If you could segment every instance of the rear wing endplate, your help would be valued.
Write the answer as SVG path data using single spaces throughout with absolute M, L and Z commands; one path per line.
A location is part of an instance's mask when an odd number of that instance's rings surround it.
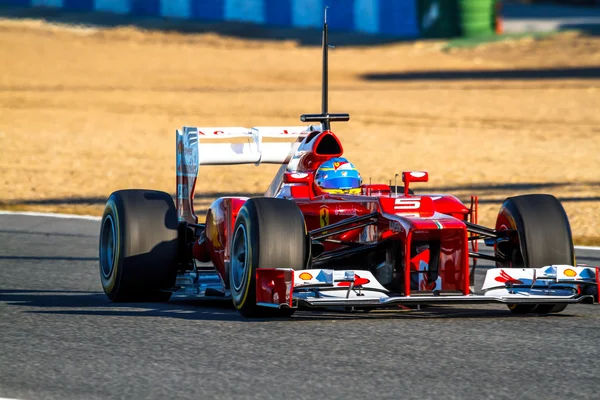
M 321 125 L 308 125 L 310 126 L 274 127 L 184 127 L 176 132 L 176 152 L 177 200 L 178 220 L 197 224 L 197 217 L 194 212 L 193 201 L 196 182 L 200 165 L 221 165 L 254 164 L 258 166 L 262 163 L 273 164 L 283 164 L 288 162 L 304 138 L 312 131 L 321 130 Z M 275 142 L 263 142 L 264 138 L 275 140 Z

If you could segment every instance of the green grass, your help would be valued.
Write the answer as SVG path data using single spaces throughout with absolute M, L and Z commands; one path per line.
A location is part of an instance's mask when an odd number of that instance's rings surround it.
M 520 40 L 525 38 L 542 39 L 546 38 L 559 33 L 560 31 L 551 31 L 549 32 L 516 33 L 512 34 L 503 34 L 497 35 L 495 34 L 477 37 L 463 38 L 465 37 L 450 39 L 441 50 L 448 50 L 456 48 L 473 48 L 483 44 L 486 44 L 511 40 Z M 565 31 L 561 31 L 562 34 Z

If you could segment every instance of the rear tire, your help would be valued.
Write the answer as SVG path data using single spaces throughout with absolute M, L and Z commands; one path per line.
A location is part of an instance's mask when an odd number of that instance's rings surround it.
M 247 201 L 241 208 L 238 214 L 233 232 L 230 252 L 229 284 L 234 305 L 243 317 L 284 317 L 293 315 L 294 309 L 278 309 L 262 307 L 256 304 L 256 269 L 261 268 L 291 268 L 295 270 L 305 269 L 310 259 L 310 241 L 307 232 L 303 214 L 295 203 L 289 200 L 273 198 L 255 198 Z
M 168 301 L 172 293 L 164 290 L 174 287 L 177 269 L 178 229 L 176 208 L 170 195 L 164 192 L 148 190 L 123 190 L 112 193 L 107 202 L 102 218 L 99 248 L 100 274 L 102 286 L 109 299 L 116 302 L 129 301 Z
M 570 225 L 565 211 L 560 202 L 553 195 L 533 194 L 512 197 L 505 200 L 498 215 L 496 223 L 496 230 L 515 230 L 518 234 L 513 240 L 503 243 L 501 250 L 497 245 L 495 249 L 496 257 L 504 258 L 506 262 L 497 264 L 498 267 L 537 268 L 549 265 L 557 265 L 562 264 L 575 265 L 574 250 Z M 555 313 L 566 309 L 566 304 L 542 304 L 538 305 L 520 304 L 510 304 L 509 309 L 514 313 L 519 314 L 535 312 L 540 313 Z

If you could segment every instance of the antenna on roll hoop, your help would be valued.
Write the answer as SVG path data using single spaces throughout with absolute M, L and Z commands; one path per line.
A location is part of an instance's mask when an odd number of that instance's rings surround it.
M 328 37 L 327 12 L 328 7 L 325 7 L 324 14 L 324 20 L 322 38 L 322 109 L 321 114 L 303 114 L 300 118 L 302 122 L 320 122 L 323 130 L 330 130 L 330 121 L 349 121 L 350 115 L 346 113 L 329 114 L 328 109 L 328 48 L 329 50 Z
M 322 36 L 322 109 L 321 113 L 325 116 L 328 112 L 328 51 L 329 47 L 328 40 L 327 12 L 328 7 L 326 6 L 324 10 L 324 22 Z M 325 128 L 329 130 L 329 127 Z

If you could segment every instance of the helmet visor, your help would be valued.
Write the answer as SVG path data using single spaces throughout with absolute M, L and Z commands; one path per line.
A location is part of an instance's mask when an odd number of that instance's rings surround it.
M 319 184 L 319 186 L 325 189 L 346 189 L 359 188 L 361 185 L 361 179 L 354 177 L 341 177 L 337 178 L 323 179 Z

